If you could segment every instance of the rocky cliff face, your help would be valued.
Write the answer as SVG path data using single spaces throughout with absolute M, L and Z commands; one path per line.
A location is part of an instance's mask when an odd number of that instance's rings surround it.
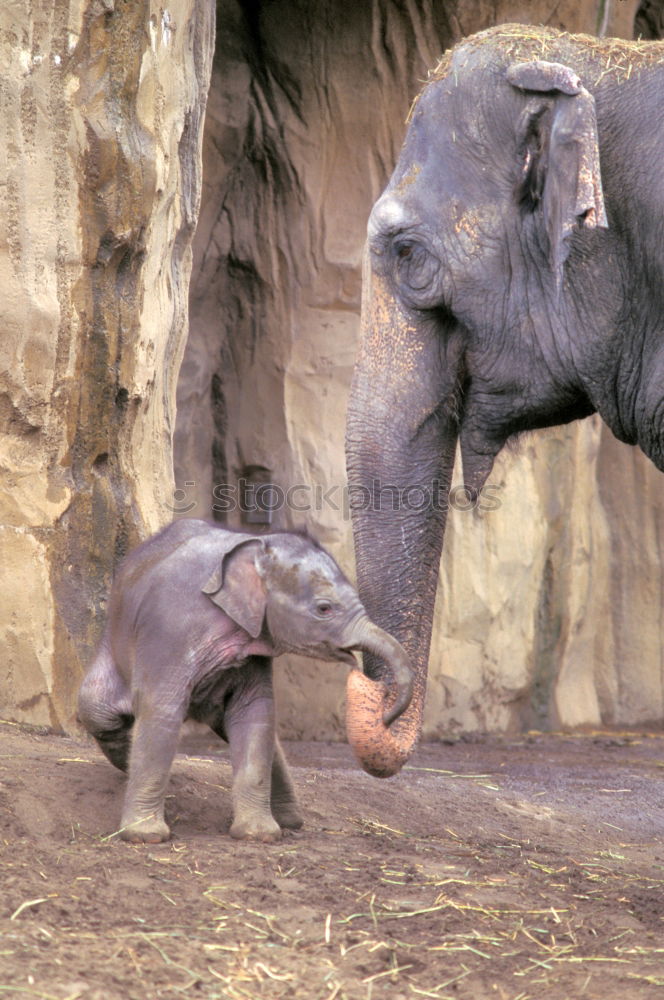
M 148 0 L 59 0 L 51 5 L 5 3 L 0 11 L 0 98 L 3 107 L 0 270 L 4 326 L 0 346 L 0 528 L 4 667 L 0 672 L 0 712 L 4 717 L 57 726 L 72 725 L 74 694 L 86 659 L 100 632 L 112 566 L 129 545 L 180 512 L 240 523 L 238 480 L 259 476 L 275 484 L 273 527 L 308 526 L 350 571 L 353 548 L 344 492 L 343 442 L 346 401 L 358 330 L 361 256 L 367 215 L 395 163 L 409 103 L 441 51 L 463 35 L 503 20 L 544 21 L 571 30 L 631 35 L 637 0 L 460 0 L 345 4 L 322 0 L 218 1 L 216 50 L 204 137 L 201 215 L 195 240 L 188 340 L 178 386 L 175 493 L 171 469 L 175 384 L 186 337 L 190 250 L 201 186 L 202 119 L 212 62 L 213 4 L 208 0 L 176 0 L 165 7 Z M 492 476 L 501 507 L 481 514 L 454 510 L 446 538 L 425 734 L 486 727 L 640 721 L 662 715 L 664 683 L 660 650 L 662 531 L 661 478 L 640 454 L 618 445 L 596 421 L 528 438 L 518 454 L 503 454 Z M 290 658 L 277 671 L 284 735 L 335 739 L 343 734 L 343 678 L 338 667 Z M 652 25 L 654 3 L 643 5 Z
M 202 118 L 208 86 L 214 26 L 208 0 L 177 0 L 169 6 L 123 0 L 74 0 L 46 5 L 8 3 L 0 11 L 0 98 L 2 102 L 2 167 L 0 284 L 3 290 L 3 333 L 0 343 L 0 573 L 2 577 L 0 703 L 5 717 L 58 726 L 72 724 L 75 694 L 84 664 L 99 636 L 113 563 L 128 546 L 164 521 L 165 502 L 172 494 L 171 438 L 176 380 L 185 339 L 190 247 L 198 206 Z

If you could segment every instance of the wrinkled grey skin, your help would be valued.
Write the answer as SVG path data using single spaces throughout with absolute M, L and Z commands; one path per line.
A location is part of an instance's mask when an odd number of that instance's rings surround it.
M 303 822 L 275 727 L 271 658 L 285 651 L 356 665 L 351 649 L 368 649 L 390 661 L 400 698 L 388 722 L 402 712 L 411 698 L 411 674 L 399 645 L 370 622 L 354 590 L 330 556 L 313 541 L 295 533 L 274 533 L 258 537 L 230 532 L 200 520 L 182 519 L 172 524 L 133 551 L 119 567 L 111 593 L 107 626 L 100 647 L 80 690 L 78 716 L 111 762 L 129 773 L 120 832 L 129 841 L 159 842 L 168 838 L 170 831 L 164 819 L 164 797 L 181 725 L 187 717 L 207 724 L 230 745 L 233 774 L 233 838 L 278 839 L 282 828 L 297 829 Z
M 416 671 L 415 696 L 403 720 L 421 720 L 435 594 L 455 447 L 460 443 L 464 482 L 473 496 L 483 487 L 502 445 L 524 431 L 564 423 L 598 411 L 619 440 L 639 445 L 660 469 L 664 469 L 664 53 L 661 42 L 639 44 L 565 35 L 549 29 L 506 25 L 467 39 L 455 48 L 416 101 L 396 170 L 370 216 L 363 288 L 363 332 L 348 410 L 347 459 L 350 484 L 372 499 L 355 505 L 353 516 L 360 596 L 371 617 L 403 643 Z M 390 504 L 387 486 L 417 496 L 428 490 L 429 505 Z M 365 672 L 378 678 L 382 665 L 365 656 Z

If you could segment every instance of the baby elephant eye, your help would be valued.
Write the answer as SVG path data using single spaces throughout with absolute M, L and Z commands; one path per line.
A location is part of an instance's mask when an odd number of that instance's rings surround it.
M 330 616 L 333 610 L 333 605 L 329 600 L 321 599 L 317 600 L 315 605 L 317 614 L 321 616 Z

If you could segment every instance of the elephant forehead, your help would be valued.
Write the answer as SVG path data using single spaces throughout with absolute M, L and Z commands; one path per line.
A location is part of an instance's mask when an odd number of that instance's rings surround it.
M 398 196 L 403 197 L 408 193 L 408 189 L 417 181 L 422 170 L 421 164 L 417 162 L 413 162 L 409 167 L 406 173 L 400 178 L 395 187 L 395 192 Z
M 334 564 L 321 552 L 309 552 L 301 555 L 295 555 L 277 562 L 272 566 L 270 574 L 270 584 L 280 590 L 292 594 L 311 589 L 333 588 L 340 575 Z
M 305 579 L 314 587 L 321 587 L 327 584 L 334 586 L 341 578 L 341 574 L 331 559 L 322 552 L 311 552 L 304 557 L 300 563 L 301 572 Z

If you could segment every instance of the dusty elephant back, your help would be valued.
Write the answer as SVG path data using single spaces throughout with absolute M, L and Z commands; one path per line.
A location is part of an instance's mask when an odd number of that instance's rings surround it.
M 660 41 L 632 41 L 615 38 L 599 38 L 585 34 L 572 34 L 541 26 L 520 24 L 502 24 L 472 35 L 445 52 L 434 68 L 428 74 L 427 83 L 460 74 L 469 69 L 482 66 L 499 71 L 516 62 L 539 60 L 563 63 L 570 66 L 583 76 L 584 85 L 592 91 L 603 83 L 613 84 L 631 81 L 642 70 L 654 71 L 660 68 L 664 75 L 664 52 Z M 419 94 L 411 109 L 411 115 L 417 104 Z

